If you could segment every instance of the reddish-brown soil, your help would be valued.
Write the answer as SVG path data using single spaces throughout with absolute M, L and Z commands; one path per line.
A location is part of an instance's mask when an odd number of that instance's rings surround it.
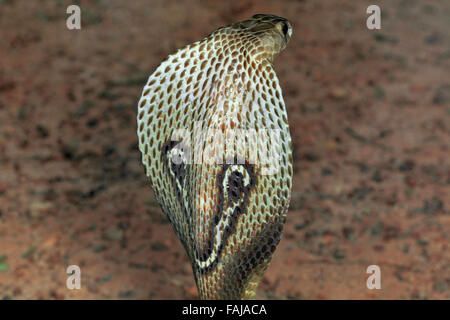
M 0 0 L 0 299 L 96 299 L 105 298 L 166 299 L 197 298 L 197 292 L 189 263 L 183 248 L 154 198 L 146 179 L 137 146 L 136 125 L 136 105 L 146 79 L 166 56 L 185 44 L 198 40 L 219 26 L 247 18 L 256 13 L 274 13 L 292 21 L 294 32 L 291 41 L 275 62 L 287 106 L 294 145 L 295 172 L 292 199 L 284 236 L 258 290 L 259 299 L 450 299 L 450 36 L 450 1 L 375 1 L 382 7 L 382 30 L 370 31 L 365 27 L 366 9 L 372 1 L 242 1 L 231 4 L 227 1 L 82 1 L 82 29 L 71 31 L 65 27 L 66 9 L 71 1 L 38 1 Z M 72 264 L 80 265 L 82 274 L 81 290 L 66 290 L 66 267 Z M 373 264 L 381 266 L 382 290 L 366 289 L 366 267 Z

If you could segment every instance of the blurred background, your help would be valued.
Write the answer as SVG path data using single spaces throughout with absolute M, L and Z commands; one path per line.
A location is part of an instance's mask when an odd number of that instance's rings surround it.
M 164 58 L 178 48 L 202 38 L 218 27 L 247 18 L 257 13 L 272 13 L 287 18 L 293 25 L 292 40 L 274 63 L 286 102 L 294 145 L 295 172 L 291 204 L 284 236 L 259 287 L 258 298 L 271 299 L 450 299 L 450 293 L 450 76 L 450 2 L 445 0 L 427 1 L 412 0 L 368 1 L 345 0 L 325 1 L 176 1 L 142 0 L 126 1 L 0 0 L 0 299 L 196 299 L 197 291 L 189 262 L 183 248 L 154 198 L 141 165 L 136 133 L 137 102 L 147 78 Z M 382 9 L 382 29 L 373 31 L 366 29 L 366 7 L 377 3 Z M 66 7 L 71 4 L 81 5 L 81 30 L 67 30 L 66 25 Z M 67 290 L 65 269 L 73 263 L 81 267 L 81 290 Z M 371 264 L 381 266 L 382 290 L 368 290 L 366 268 Z

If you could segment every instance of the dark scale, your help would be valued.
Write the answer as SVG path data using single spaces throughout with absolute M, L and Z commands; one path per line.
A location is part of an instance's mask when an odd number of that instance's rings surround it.
M 236 203 L 240 200 L 241 194 L 243 194 L 244 190 L 244 182 L 243 180 L 244 178 L 241 172 L 235 171 L 230 174 L 228 179 L 227 186 L 228 190 L 227 190 L 229 197 L 229 201 L 232 201 Z

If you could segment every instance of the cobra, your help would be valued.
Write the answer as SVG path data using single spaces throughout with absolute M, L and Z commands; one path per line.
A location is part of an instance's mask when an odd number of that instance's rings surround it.
M 279 82 L 273 67 L 274 58 L 285 48 L 292 34 L 291 24 L 285 19 L 274 15 L 258 14 L 249 19 L 219 28 L 201 40 L 187 46 L 168 56 L 150 76 L 138 104 L 137 131 L 143 164 L 157 199 L 183 245 L 191 262 L 200 299 L 253 299 L 258 284 L 269 263 L 282 236 L 290 199 L 293 173 L 291 145 L 287 114 Z M 253 139 L 251 134 L 246 134 L 243 143 L 228 143 L 235 135 L 235 131 L 249 133 L 277 132 L 276 138 L 267 134 L 263 139 Z M 194 161 L 199 154 L 207 152 L 213 161 Z M 272 164 L 276 169 L 268 173 L 263 170 Z M 200 123 L 202 139 L 196 140 Z M 251 155 L 253 149 L 257 150 L 258 156 Z M 186 138 L 197 143 L 184 143 Z M 180 130 L 185 133 L 181 138 Z

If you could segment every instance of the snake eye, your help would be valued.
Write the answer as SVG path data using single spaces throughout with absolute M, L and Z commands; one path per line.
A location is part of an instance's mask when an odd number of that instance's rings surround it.
M 290 40 L 289 39 L 291 35 L 291 31 L 290 24 L 286 21 L 281 21 L 276 24 L 276 27 L 281 34 L 283 35 L 286 40 Z
M 287 24 L 288 23 L 282 22 L 282 31 L 285 37 L 289 34 L 288 33 L 289 28 Z

